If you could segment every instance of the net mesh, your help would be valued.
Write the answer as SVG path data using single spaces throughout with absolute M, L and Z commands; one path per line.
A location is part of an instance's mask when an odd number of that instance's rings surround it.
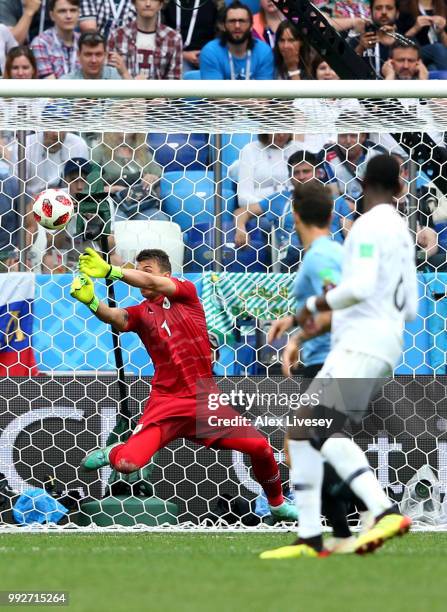
M 267 133 L 282 132 L 305 133 L 338 133 L 343 130 L 385 132 L 418 131 L 436 130 L 443 131 L 447 130 L 447 101 L 442 98 L 404 98 L 400 99 L 336 98 L 238 99 L 180 98 L 139 99 L 51 98 L 46 99 L 26 98 L 2 99 L 0 106 L 0 128 L 14 130 L 20 125 L 21 129 L 32 130 L 53 129 L 80 132 L 88 125 L 89 131 L 152 132 L 192 132 L 217 134 L 236 133 Z
M 416 239 L 422 298 L 419 318 L 406 332 L 405 351 L 391 381 L 374 406 L 374 428 L 355 434 L 392 498 L 405 502 L 421 525 L 436 528 L 445 524 L 443 500 L 447 484 L 447 453 L 445 401 L 445 281 L 447 210 L 442 182 L 443 133 L 446 127 L 445 99 L 389 100 L 329 99 L 259 100 L 163 99 L 150 100 L 10 98 L 1 100 L 1 260 L 2 272 L 1 332 L 2 396 L 0 403 L 0 471 L 3 475 L 0 512 L 5 525 L 17 524 L 11 511 L 20 494 L 32 487 L 45 487 L 70 510 L 58 523 L 85 529 L 179 528 L 275 528 L 246 457 L 235 452 L 210 450 L 180 439 L 158 453 L 147 468 L 125 479 L 107 469 L 86 474 L 78 467 L 85 453 L 107 442 L 122 413 L 123 396 L 119 386 L 111 331 L 68 296 L 79 253 L 88 245 L 110 253 L 112 263 L 134 265 L 136 252 L 144 248 L 162 248 L 170 254 L 175 274 L 183 274 L 195 281 L 216 346 L 214 370 L 223 386 L 241 384 L 278 393 L 281 387 L 279 355 L 282 346 L 267 344 L 268 321 L 294 311 L 292 273 L 299 267 L 303 247 L 296 241 L 290 204 L 291 182 L 290 156 L 303 149 L 316 155 L 310 176 L 330 185 L 334 196 L 333 237 L 341 243 L 349 230 L 363 189 L 361 181 L 367 160 L 384 151 L 398 154 L 403 187 L 399 207 Z M 149 393 L 153 367 L 137 337 L 127 333 L 121 337 L 126 395 L 134 426 Z M 34 196 L 50 187 L 63 187 L 77 200 L 77 214 L 66 229 L 52 234 L 36 224 L 30 212 Z M 264 427 L 263 432 L 273 444 L 287 493 L 288 471 L 284 461 L 282 427 Z M 116 283 L 116 301 L 121 308 L 140 302 L 139 291 Z M 423 498 L 415 485 L 428 479 L 430 496 Z M 257 208 L 241 225 L 240 214 L 255 203 Z M 97 281 L 98 297 L 107 300 L 107 286 Z M 416 148 L 422 141 L 416 130 L 429 137 L 422 151 Z M 266 409 L 267 414 L 278 417 L 278 410 Z

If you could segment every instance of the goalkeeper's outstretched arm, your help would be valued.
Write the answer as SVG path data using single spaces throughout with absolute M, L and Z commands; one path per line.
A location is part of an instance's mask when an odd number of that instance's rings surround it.
M 86 248 L 84 254 L 79 257 L 79 267 L 81 272 L 91 277 L 98 278 L 109 278 L 115 280 L 121 280 L 134 287 L 142 289 L 148 289 L 170 297 L 176 292 L 176 285 L 168 275 L 161 276 L 140 270 L 130 269 L 124 269 L 107 263 L 94 249 Z

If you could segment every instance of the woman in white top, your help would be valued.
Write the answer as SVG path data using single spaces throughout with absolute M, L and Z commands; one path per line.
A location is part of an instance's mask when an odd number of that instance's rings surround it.
M 293 140 L 293 135 L 289 133 L 280 133 L 276 134 L 259 134 L 257 140 L 246 145 L 241 152 L 238 166 L 239 176 L 237 192 L 239 207 L 255 203 L 274 193 L 282 190 L 286 185 L 289 179 L 287 163 L 288 158 L 296 151 L 303 148 L 301 144 Z

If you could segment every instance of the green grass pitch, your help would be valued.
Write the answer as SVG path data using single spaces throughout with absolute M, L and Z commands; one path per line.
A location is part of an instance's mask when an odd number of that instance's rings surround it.
M 361 558 L 354 555 L 315 559 L 280 561 L 260 561 L 256 555 L 265 549 L 288 543 L 294 537 L 290 534 L 247 534 L 141 533 L 137 534 L 6 534 L 0 536 L 1 590 L 64 590 L 70 593 L 70 606 L 51 608 L 72 611 L 105 612 L 123 611 L 198 612 L 284 612 L 289 611 L 312 612 L 434 612 L 447 610 L 445 587 L 447 568 L 447 533 L 414 533 L 404 538 L 393 540 L 373 555 Z M 32 609 L 50 609 L 36 604 Z

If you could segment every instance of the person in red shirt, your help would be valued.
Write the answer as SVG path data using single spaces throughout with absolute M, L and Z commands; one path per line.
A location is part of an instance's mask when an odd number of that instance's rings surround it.
M 250 424 L 236 426 L 215 425 L 219 417 L 223 419 L 238 417 L 239 413 L 230 407 L 221 405 L 210 413 L 203 409 L 200 399 L 205 394 L 218 392 L 212 373 L 211 350 L 204 311 L 194 284 L 189 281 L 172 277 L 169 257 L 164 251 L 153 249 L 144 250 L 137 255 L 137 269 L 124 269 L 107 264 L 94 249 L 87 248 L 85 254 L 79 257 L 80 275 L 74 279 L 70 292 L 72 296 L 87 305 L 101 321 L 108 323 L 121 332 L 134 332 L 138 334 L 151 358 L 155 369 L 151 393 L 139 422 L 127 442 L 116 444 L 90 452 L 82 461 L 84 469 L 98 469 L 109 464 L 118 472 L 131 473 L 146 465 L 156 452 L 177 438 L 185 438 L 214 449 L 236 450 L 250 455 L 254 474 L 266 493 L 272 515 L 279 520 L 297 520 L 296 508 L 283 497 L 279 470 L 270 443 Z M 126 308 L 111 308 L 97 299 L 91 277 L 121 280 L 131 286 L 140 288 L 144 301 L 139 305 Z M 208 421 L 209 414 L 213 414 L 213 424 Z

